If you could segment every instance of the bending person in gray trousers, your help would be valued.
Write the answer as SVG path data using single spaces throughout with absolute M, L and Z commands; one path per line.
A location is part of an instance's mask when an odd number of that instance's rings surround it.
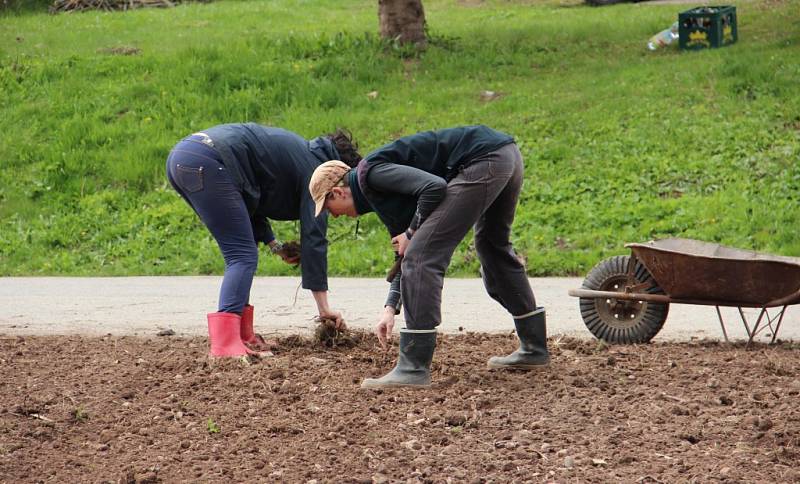
M 376 388 L 396 386 L 426 387 L 430 385 L 430 366 L 436 342 L 436 327 L 441 323 L 441 294 L 444 275 L 454 251 L 471 227 L 475 227 L 475 245 L 482 268 L 482 275 L 488 293 L 513 316 L 521 347 L 509 356 L 490 358 L 489 367 L 531 369 L 547 366 L 549 362 L 544 308 L 537 307 L 524 267 L 514 252 L 510 240 L 510 232 L 523 180 L 522 157 L 512 137 L 484 126 L 470 126 L 424 132 L 401 138 L 370 153 L 353 169 L 338 161 L 329 161 L 317 167 L 310 181 L 309 188 L 318 214 L 326 209 L 335 217 L 342 215 L 356 217 L 374 211 L 389 230 L 395 250 L 403 259 L 401 273 L 395 278 L 376 332 L 382 344 L 391 336 L 395 314 L 399 313 L 401 294 L 407 327 L 400 330 L 399 360 L 393 370 L 381 378 L 364 380 L 361 387 Z

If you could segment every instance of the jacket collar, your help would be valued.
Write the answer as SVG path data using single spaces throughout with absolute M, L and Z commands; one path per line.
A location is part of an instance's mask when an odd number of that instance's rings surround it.
M 320 136 L 313 139 L 308 142 L 310 152 L 322 163 L 331 160 L 337 160 L 341 157 L 330 139 L 324 136 Z
M 348 182 L 353 198 L 356 211 L 360 215 L 374 211 L 362 191 L 358 180 L 357 169 L 351 169 L 348 173 Z

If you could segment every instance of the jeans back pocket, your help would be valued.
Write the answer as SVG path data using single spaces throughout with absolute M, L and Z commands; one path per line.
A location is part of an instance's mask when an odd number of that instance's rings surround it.
M 175 179 L 176 184 L 187 193 L 194 193 L 203 190 L 203 167 L 188 167 L 180 164 L 176 164 Z

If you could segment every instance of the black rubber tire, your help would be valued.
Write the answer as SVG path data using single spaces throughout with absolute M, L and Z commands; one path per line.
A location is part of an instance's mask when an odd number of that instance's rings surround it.
M 613 309 L 608 298 L 580 298 L 579 303 L 581 315 L 585 324 L 595 337 L 609 343 L 626 344 L 645 343 L 650 341 L 662 328 L 668 314 L 669 304 L 640 301 L 627 304 L 633 309 L 625 309 L 624 319 L 619 318 L 619 314 L 612 314 L 618 310 Z M 581 286 L 585 289 L 620 292 L 627 277 L 627 270 L 630 256 L 616 256 L 602 261 L 591 270 Z M 640 261 L 636 261 L 635 274 L 636 283 L 653 282 L 653 286 L 645 292 L 651 294 L 664 294 L 663 290 L 655 284 L 650 274 Z

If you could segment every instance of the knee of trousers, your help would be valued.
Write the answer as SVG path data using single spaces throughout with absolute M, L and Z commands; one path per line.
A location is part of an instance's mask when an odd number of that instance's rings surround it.
M 478 258 L 484 270 L 491 272 L 514 270 L 524 270 L 524 264 L 510 245 L 503 247 L 490 246 L 489 248 L 479 246 L 476 242 L 476 250 Z
M 258 252 L 256 248 L 251 251 L 250 250 L 244 251 L 237 251 L 233 253 L 225 254 L 224 258 L 228 267 L 235 266 L 241 270 L 248 270 L 254 272 L 256 271 L 258 263 Z
M 510 253 L 512 249 L 512 245 L 510 241 L 506 241 L 503 243 L 498 243 L 490 238 L 486 237 L 480 237 L 475 239 L 474 244 L 478 254 L 485 253 L 491 253 L 495 254 L 500 253 Z
M 402 264 L 402 272 L 404 276 L 409 276 L 414 272 L 430 274 L 428 273 L 440 272 L 443 277 L 449 263 L 450 258 L 446 258 L 441 257 L 441 252 L 437 252 L 429 247 L 423 250 L 418 246 L 411 245 L 405 252 Z

